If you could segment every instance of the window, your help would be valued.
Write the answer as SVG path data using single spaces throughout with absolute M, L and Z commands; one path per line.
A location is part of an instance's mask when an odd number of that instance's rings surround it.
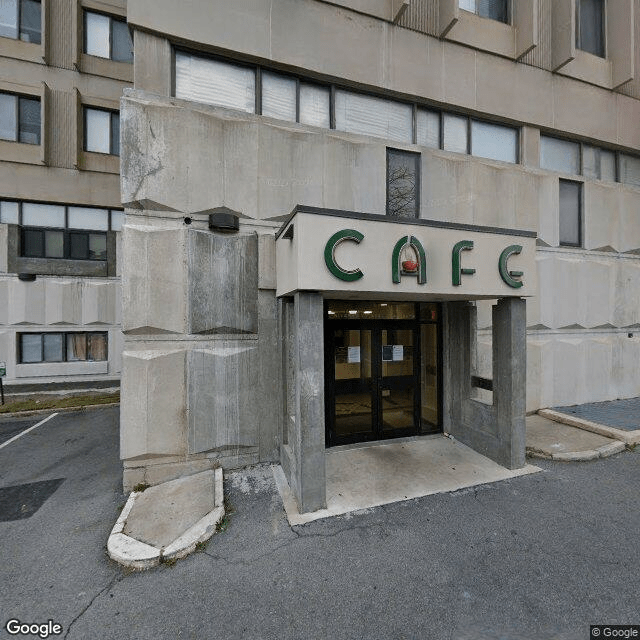
M 576 0 L 576 48 L 604 58 L 606 54 L 605 49 L 605 0 Z
M 559 182 L 559 244 L 562 246 L 573 246 L 577 247 L 581 246 L 581 206 L 582 184 L 561 179 Z
M 38 145 L 41 141 L 41 120 L 40 99 L 20 96 L 7 93 L 0 93 L 0 139 Z
M 222 60 L 212 59 L 177 51 L 175 55 L 175 96 L 182 98 L 304 124 L 393 140 L 405 143 L 475 155 L 491 159 L 514 163 L 518 162 L 518 128 L 480 122 L 466 117 L 427 109 L 417 104 L 353 91 L 330 85 L 316 84 L 294 76 Z
M 85 151 L 115 155 L 119 155 L 119 113 L 107 110 L 85 107 L 84 110 L 84 147 Z
M 518 163 L 518 139 L 517 130 L 507 127 L 471 120 L 471 155 L 513 163 Z
M 21 40 L 37 44 L 41 44 L 41 4 L 40 0 L 0 0 L 0 36 Z
M 375 97 L 341 90 L 337 90 L 335 98 L 335 128 L 344 131 L 386 138 L 403 142 L 411 143 L 413 136 L 412 132 L 413 124 L 413 107 L 409 104 L 391 101 Z
M 97 333 L 26 333 L 18 334 L 19 346 L 19 362 L 23 364 L 47 362 L 107 361 L 108 351 L 108 339 L 106 331 Z
M 636 187 L 640 187 L 640 158 L 626 155 L 620 153 L 620 180 L 622 183 L 631 185 Z
M 255 73 L 253 69 L 224 62 L 176 52 L 175 59 L 175 97 L 191 99 L 197 101 L 245 111 L 251 113 L 255 113 Z
M 459 8 L 474 13 L 482 17 L 488 18 L 505 23 L 509 23 L 509 0 L 459 0 Z
M 89 55 L 105 58 L 121 62 L 133 62 L 133 46 L 128 27 L 125 20 L 93 12 L 84 11 L 84 52 Z
M 618 182 L 635 186 L 640 186 L 640 157 L 628 155 L 611 150 L 577 142 L 541 135 L 540 140 L 540 164 L 541 168 L 566 174 L 583 175 L 587 178 L 611 182 Z
M 582 152 L 583 175 L 588 178 L 616 182 L 616 156 L 615 152 L 587 145 L 583 145 Z
M 19 202 L 6 200 L 0 200 L 0 223 L 21 225 L 21 257 L 50 258 L 107 261 L 107 231 L 121 231 L 124 215 L 122 211 L 96 208 L 42 203 Z
M 419 218 L 419 210 L 420 160 L 420 154 L 388 148 L 387 153 L 387 199 L 386 208 L 388 216 L 398 218 Z
M 541 136 L 540 141 L 540 164 L 541 168 L 562 173 L 580 175 L 580 147 L 579 143 L 559 139 L 546 136 Z

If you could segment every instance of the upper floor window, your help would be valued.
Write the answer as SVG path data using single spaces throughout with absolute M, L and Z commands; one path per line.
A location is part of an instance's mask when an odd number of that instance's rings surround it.
M 0 223 L 21 225 L 21 256 L 33 258 L 55 258 L 77 260 L 107 260 L 107 231 L 121 231 L 124 215 L 123 211 L 79 206 L 70 206 L 51 203 L 40 203 L 0 200 Z
M 49 362 L 106 361 L 108 356 L 108 334 L 104 332 L 62 333 L 49 332 L 45 333 L 18 333 L 19 343 L 19 354 L 18 363 L 25 364 Z
M 89 55 L 100 57 L 122 62 L 133 62 L 133 46 L 126 20 L 88 11 L 84 11 L 84 52 Z
M 582 184 L 580 183 L 559 179 L 559 244 L 563 246 L 581 247 L 582 191 Z
M 84 107 L 84 147 L 85 151 L 115 155 L 119 155 L 119 113 L 108 110 Z
M 576 47 L 581 50 L 588 52 L 603 58 L 606 56 L 605 47 L 605 0 L 576 0 Z
M 482 17 L 488 18 L 505 23 L 509 24 L 509 0 L 459 0 L 459 8 L 474 13 Z
M 482 122 L 466 117 L 426 109 L 416 103 L 358 92 L 327 84 L 323 85 L 290 75 L 274 72 L 263 68 L 214 59 L 177 51 L 175 55 L 175 96 L 181 98 L 299 123 L 392 140 L 399 142 L 458 152 L 510 163 L 518 163 L 518 128 Z
M 417 153 L 388 148 L 387 153 L 387 197 L 386 210 L 388 216 L 398 218 L 419 218 L 419 196 L 421 155 Z
M 41 4 L 40 0 L 0 0 L 0 36 L 21 40 L 38 44 L 41 44 Z
M 40 99 L 15 95 L 7 93 L 0 93 L 0 139 L 30 144 L 41 144 L 41 120 Z

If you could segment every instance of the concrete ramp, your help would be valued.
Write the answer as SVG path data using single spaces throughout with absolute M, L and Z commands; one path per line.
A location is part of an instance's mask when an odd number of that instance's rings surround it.
M 437 493 L 448 492 L 537 472 L 539 468 L 531 465 L 515 470 L 508 470 L 459 442 L 443 435 L 397 440 L 373 444 L 351 445 L 329 449 L 326 453 L 327 497 L 327 508 L 309 513 L 300 514 L 281 467 L 274 467 L 274 475 L 290 524 L 297 525 L 319 519 Z

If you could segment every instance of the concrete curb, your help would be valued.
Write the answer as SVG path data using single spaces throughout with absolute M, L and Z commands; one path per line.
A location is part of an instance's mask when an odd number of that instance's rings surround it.
M 215 484 L 214 509 L 202 518 L 195 524 L 164 548 L 158 548 L 135 539 L 123 533 L 126 521 L 140 493 L 133 491 L 130 495 L 110 534 L 107 545 L 108 555 L 115 561 L 125 566 L 140 570 L 148 569 L 156 566 L 165 561 L 172 561 L 185 557 L 194 551 L 198 543 L 206 542 L 215 532 L 217 525 L 223 518 L 225 514 L 223 499 L 223 472 L 221 467 L 214 470 L 215 476 Z
M 7 417 L 11 418 L 14 417 L 25 417 L 36 416 L 40 414 L 45 414 L 54 411 L 59 412 L 57 413 L 68 411 L 79 411 L 89 409 L 94 409 L 104 407 L 120 406 L 120 402 L 115 402 L 111 403 L 107 403 L 91 405 L 86 405 L 75 407 L 70 407 L 42 409 L 38 409 L 7 413 L 0 413 L 0 419 Z
M 526 452 L 528 456 L 537 458 L 548 459 L 559 461 L 586 461 L 601 458 L 605 458 L 625 450 L 627 446 L 622 442 L 616 442 L 604 445 L 596 449 L 568 452 L 549 453 L 545 450 L 537 449 L 533 447 L 527 447 Z
M 626 431 L 618 429 L 558 412 L 551 409 L 540 409 L 537 413 L 541 416 L 557 422 L 585 430 L 595 433 L 602 436 L 612 438 L 620 441 L 628 445 L 640 444 L 640 430 L 632 431 Z

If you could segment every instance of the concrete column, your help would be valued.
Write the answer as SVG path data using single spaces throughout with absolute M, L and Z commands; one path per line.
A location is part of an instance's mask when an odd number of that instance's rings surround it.
M 511 469 L 524 467 L 526 442 L 525 431 L 526 394 L 526 300 L 517 298 L 503 298 L 493 308 L 493 393 L 497 431 L 496 436 L 501 445 L 498 449 L 498 462 Z
M 288 442 L 282 448 L 282 463 L 301 513 L 326 508 L 325 442 L 324 379 L 323 312 L 323 299 L 319 293 L 295 293 L 291 321 L 287 322 L 288 364 L 288 385 L 289 405 L 294 415 L 287 416 Z M 287 311 L 291 310 L 290 304 Z

